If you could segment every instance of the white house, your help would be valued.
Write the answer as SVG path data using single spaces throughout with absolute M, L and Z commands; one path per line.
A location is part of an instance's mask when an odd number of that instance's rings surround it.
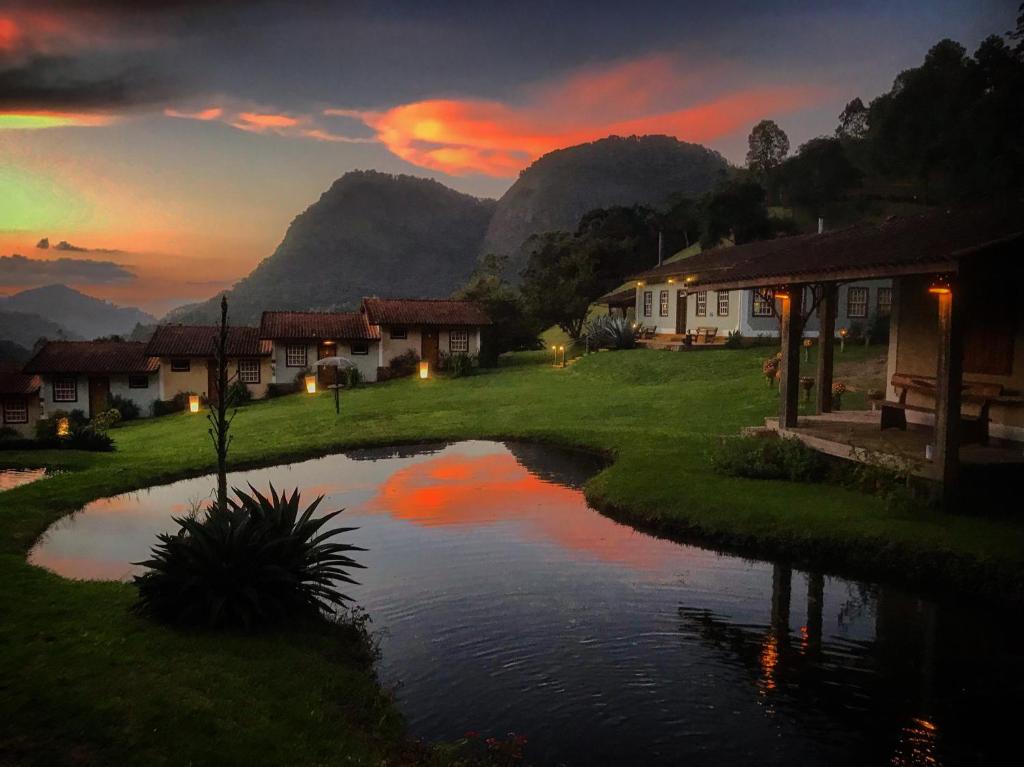
M 379 328 L 380 338 L 378 365 L 383 368 L 394 358 L 410 350 L 433 368 L 437 367 L 441 354 L 461 354 L 478 355 L 481 349 L 482 328 L 492 323 L 480 304 L 472 301 L 445 299 L 408 299 L 364 298 L 361 309 L 369 324 Z
M 0 370 L 0 427 L 11 429 L 24 437 L 30 437 L 34 434 L 35 426 L 41 415 L 40 393 L 42 385 L 41 379 L 37 376 L 27 374 L 14 370 Z
M 260 335 L 263 340 L 272 343 L 272 381 L 279 384 L 291 383 L 297 376 L 309 373 L 318 359 L 334 356 L 346 357 L 356 365 L 365 381 L 376 381 L 379 362 L 381 341 L 379 328 L 369 324 L 363 312 L 321 312 L 265 311 L 261 317 Z M 331 383 L 328 371 L 322 370 L 318 372 L 323 383 Z
M 193 393 L 208 397 L 216 392 L 216 346 L 219 330 L 218 326 L 160 325 L 145 346 L 146 354 L 158 362 L 159 372 L 157 395 L 160 400 L 168 400 L 180 393 Z M 244 383 L 254 398 L 263 397 L 272 378 L 270 341 L 261 341 L 258 327 L 233 326 L 228 329 L 227 355 L 229 379 L 237 379 Z
M 709 334 L 713 332 L 717 342 L 723 342 L 730 332 L 739 332 L 745 337 L 779 336 L 779 327 L 771 294 L 758 290 L 709 290 L 687 285 L 696 273 L 714 273 L 716 261 L 720 261 L 731 249 L 715 249 L 689 258 L 660 265 L 634 276 L 635 294 L 634 308 L 636 323 L 668 341 L 674 341 L 688 332 L 703 337 L 698 329 L 706 329 Z M 840 286 L 836 328 L 838 332 L 858 326 L 865 332 L 875 316 L 888 316 L 891 312 L 893 296 L 891 279 L 853 281 Z M 816 337 L 818 333 L 818 318 L 813 313 L 805 328 L 805 336 Z M 809 302 L 813 299 L 808 293 L 803 299 Z
M 116 395 L 135 402 L 143 416 L 150 415 L 153 401 L 159 397 L 159 361 L 146 353 L 146 344 L 120 341 L 52 341 L 45 344 L 24 367 L 24 373 L 41 377 L 42 418 L 54 412 L 80 410 L 90 418 L 107 409 L 110 395 Z

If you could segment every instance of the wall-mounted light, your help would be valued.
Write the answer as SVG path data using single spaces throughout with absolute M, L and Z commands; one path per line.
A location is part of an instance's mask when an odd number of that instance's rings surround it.
M 637 281 L 636 283 L 636 287 L 640 288 L 644 287 L 644 284 L 646 284 L 642 281 Z
M 306 392 L 310 394 L 315 394 L 317 390 L 317 383 L 315 375 L 306 375 L 304 381 L 305 379 L 305 384 Z
M 670 278 L 667 279 L 667 283 L 670 284 L 675 284 L 675 278 L 670 277 Z
M 789 286 L 781 286 L 774 289 L 773 293 L 773 297 L 777 299 L 787 300 L 791 298 L 790 290 Z
M 937 275 L 929 285 L 928 290 L 929 293 L 939 295 L 944 295 L 951 294 L 952 290 L 950 279 L 948 275 Z
M 198 413 L 200 406 L 200 398 L 198 394 L 193 394 L 189 396 L 189 409 L 191 413 Z
M 421 361 L 419 364 L 419 379 L 429 379 L 429 365 L 428 361 Z

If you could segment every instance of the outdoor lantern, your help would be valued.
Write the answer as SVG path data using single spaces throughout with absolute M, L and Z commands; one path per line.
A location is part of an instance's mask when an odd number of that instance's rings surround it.
M 561 355 L 562 361 L 562 367 L 565 367 L 565 348 L 564 346 L 560 346 L 559 345 L 558 350 Z
M 640 288 L 644 287 L 644 282 L 642 281 L 637 281 L 636 284 L 637 287 Z
M 198 394 L 193 394 L 189 396 L 189 409 L 191 413 L 198 413 L 200 408 L 200 398 Z
M 429 376 L 429 365 L 428 361 L 421 361 L 419 364 L 419 379 L 427 379 Z
M 669 284 L 673 284 L 675 283 L 675 279 L 671 277 L 667 279 L 667 283 Z
M 950 294 L 952 291 L 949 276 L 947 275 L 939 275 L 931 282 L 928 288 L 928 292 L 932 294 L 941 295 Z
M 790 299 L 790 291 L 788 286 L 780 286 L 774 290 L 774 298 L 786 300 Z
M 70 433 L 70 428 L 69 419 L 66 417 L 60 417 L 57 422 L 57 428 L 56 433 L 58 437 L 68 437 Z
M 312 394 L 316 393 L 316 375 L 307 375 L 304 380 L 307 393 Z

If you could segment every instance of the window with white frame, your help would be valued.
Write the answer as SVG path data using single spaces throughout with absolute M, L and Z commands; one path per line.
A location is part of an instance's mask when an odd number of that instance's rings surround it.
M 645 291 L 643 297 L 643 316 L 648 317 L 652 317 L 653 299 L 653 295 L 652 291 Z
M 354 342 L 350 345 L 351 354 L 355 356 L 367 356 L 369 353 L 369 347 L 368 343 L 362 342 Z
M 847 318 L 866 318 L 868 313 L 869 290 L 865 287 L 849 287 L 847 297 Z
M 177 358 L 171 360 L 171 372 L 190 372 L 190 360 L 186 358 Z
M 285 359 L 286 367 L 293 368 L 304 368 L 308 366 L 308 350 L 306 345 L 287 345 L 285 352 Z
M 52 385 L 54 402 L 77 402 L 77 380 L 73 377 L 59 377 L 54 379 Z
M 774 313 L 774 295 L 771 291 L 763 290 L 753 290 L 752 312 L 752 316 L 757 317 L 772 317 Z
M 887 316 L 891 314 L 893 297 L 893 289 L 890 287 L 882 287 L 877 289 L 877 313 L 881 316 Z
M 241 382 L 247 384 L 260 384 L 260 364 L 259 360 L 249 359 L 240 359 L 238 362 L 238 377 Z
M 696 291 L 696 311 L 695 309 L 696 316 L 700 316 L 702 317 L 707 316 L 707 290 Z
M 28 409 L 26 400 L 23 398 L 6 399 L 3 403 L 3 424 L 28 424 Z
M 403 340 L 407 339 L 408 335 L 408 331 L 406 327 L 392 327 L 389 332 L 390 338 L 394 340 Z
M 144 389 L 149 387 L 149 375 L 130 375 L 128 378 L 128 386 L 132 389 Z
M 659 297 L 659 316 L 666 317 L 669 315 L 669 290 L 661 290 Z
M 467 353 L 469 350 L 468 331 L 464 330 L 453 330 L 449 332 L 449 351 L 452 353 Z
M 730 295 L 729 291 L 717 291 L 717 311 L 719 317 L 729 316 L 730 300 Z

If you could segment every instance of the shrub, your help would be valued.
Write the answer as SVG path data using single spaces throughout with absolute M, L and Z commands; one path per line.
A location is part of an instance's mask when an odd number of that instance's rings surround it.
M 388 367 L 391 371 L 390 378 L 406 377 L 413 375 L 416 371 L 420 358 L 414 351 L 409 350 L 389 360 Z
M 42 442 L 58 441 L 57 431 L 60 420 L 64 418 L 68 419 L 70 435 L 82 430 L 89 424 L 83 410 L 77 409 L 69 412 L 61 410 L 54 411 L 49 417 L 38 420 L 35 427 L 37 439 Z
M 585 324 L 584 332 L 592 349 L 598 349 L 602 348 L 615 350 L 630 349 L 636 347 L 636 329 L 626 318 L 608 315 L 599 315 Z
M 361 566 L 347 555 L 362 548 L 329 540 L 354 528 L 338 528 L 320 533 L 321 528 L 342 511 L 336 511 L 314 519 L 312 515 L 324 497 L 320 496 L 301 513 L 299 491 L 279 495 L 271 485 L 269 498 L 250 487 L 251 494 L 236 489 L 224 509 L 212 503 L 202 515 L 177 517 L 178 531 L 159 535 L 150 559 L 140 563 L 149 569 L 134 581 L 139 590 L 136 610 L 172 624 L 246 628 L 281 624 L 295 619 L 320 618 L 350 599 L 337 590 L 337 582 L 354 583 L 348 569 Z
M 115 417 L 107 414 L 111 411 L 99 415 L 97 424 L 86 420 L 83 410 L 74 410 L 69 413 L 57 410 L 47 418 L 41 419 L 36 423 L 36 434 L 37 446 L 49 448 L 61 448 L 108 452 L 114 449 L 113 441 L 105 432 L 108 420 Z M 64 418 L 68 419 L 69 433 L 62 437 L 57 434 L 59 423 Z
M 890 319 L 889 315 L 876 313 L 872 317 L 868 326 L 867 334 L 872 344 L 884 344 L 888 343 L 890 334 Z
M 438 370 L 448 372 L 450 376 L 456 378 L 471 375 L 475 372 L 477 361 L 476 357 L 472 355 L 464 353 L 457 353 L 453 354 L 443 353 L 439 356 Z
M 297 390 L 294 383 L 271 383 L 267 385 L 266 397 L 269 399 L 284 396 L 290 394 L 296 393 Z
M 80 450 L 99 452 L 110 452 L 114 450 L 114 442 L 106 433 L 86 426 L 81 431 L 73 432 L 67 440 L 58 440 L 59 446 Z
M 305 367 L 296 373 L 293 378 L 292 387 L 292 391 L 297 392 L 301 392 L 305 391 L 305 378 L 308 376 L 313 374 L 313 370 L 309 367 Z
M 355 367 L 352 367 L 345 370 L 343 381 L 345 386 L 350 389 L 355 388 L 363 384 L 364 380 L 363 375 L 359 369 Z
M 11 427 L 3 426 L 0 429 L 0 441 L 15 439 L 20 439 L 22 438 L 21 434 Z
M 826 478 L 829 464 L 821 454 L 796 439 L 785 439 L 772 435 L 759 435 L 723 439 L 712 452 L 711 461 L 713 468 L 720 473 L 730 476 L 758 479 L 783 479 L 802 482 L 816 482 Z
M 104 433 L 121 421 L 121 414 L 117 409 L 111 408 L 94 416 L 89 423 L 88 428 L 100 433 Z
M 734 331 L 729 331 L 724 345 L 725 348 L 734 349 L 741 348 L 744 342 L 744 338 L 740 330 L 736 330 Z
M 236 377 L 228 386 L 227 391 L 227 399 L 229 406 L 234 407 L 249 403 L 252 399 L 252 394 L 247 385 Z
M 120 421 L 130 421 L 139 418 L 141 414 L 141 410 L 138 404 L 134 401 L 116 394 L 111 394 L 108 398 L 108 407 L 117 411 L 120 415 Z

